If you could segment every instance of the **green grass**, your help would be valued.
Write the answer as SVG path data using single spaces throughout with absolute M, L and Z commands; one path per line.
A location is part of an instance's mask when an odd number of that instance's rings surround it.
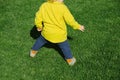
M 73 54 L 76 58 L 77 59 L 77 63 L 73 66 L 72 67 L 68 66 L 61 56 L 59 54 L 54 48 L 49 48 L 45 47 L 41 48 L 38 55 L 34 58 L 30 58 L 29 55 L 29 51 L 34 43 L 35 41 L 29 36 L 29 32 L 32 27 L 34 24 L 34 20 L 35 14 L 39 7 L 44 1 L 45 0 L 0 0 L 0 80 L 119 80 L 120 78 L 120 4 L 119 6 L 120 2 L 119 0 L 65 0 L 65 3 L 69 8 L 77 21 L 82 24 L 85 25 L 86 30 L 83 33 L 79 31 L 75 30 L 68 26 L 68 35 L 73 38 L 73 40 L 69 40 Z

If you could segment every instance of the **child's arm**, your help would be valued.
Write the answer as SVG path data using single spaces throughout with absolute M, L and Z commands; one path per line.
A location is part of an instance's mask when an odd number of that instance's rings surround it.
M 73 16 L 67 7 L 65 7 L 64 11 L 65 9 L 64 18 L 67 23 L 68 24 L 72 27 L 74 28 L 72 29 L 77 29 L 83 31 L 84 31 L 84 26 L 79 24 L 74 18 Z
M 41 11 L 41 7 L 38 12 L 36 14 L 35 20 L 35 24 L 37 28 L 38 31 L 41 31 L 43 26 L 42 23 L 42 18 Z

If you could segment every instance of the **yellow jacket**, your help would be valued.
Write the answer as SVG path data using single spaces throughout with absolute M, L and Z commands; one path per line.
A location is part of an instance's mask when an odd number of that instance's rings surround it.
M 79 29 L 80 25 L 80 24 L 77 23 L 67 7 L 66 7 L 64 3 L 56 2 L 46 2 L 44 3 L 43 3 L 36 14 L 35 20 L 35 24 L 38 28 L 42 28 L 42 32 L 41 33 L 44 38 L 49 41 L 53 43 L 59 43 L 64 41 L 67 40 L 67 32 L 66 23 L 71 26 L 75 29 Z M 44 23 L 44 27 L 42 26 L 42 22 Z

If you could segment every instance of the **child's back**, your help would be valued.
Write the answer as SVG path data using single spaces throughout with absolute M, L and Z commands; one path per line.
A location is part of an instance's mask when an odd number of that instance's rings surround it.
M 36 17 L 35 21 L 37 26 L 39 27 L 39 24 L 42 25 L 40 24 L 42 20 L 44 24 L 44 27 L 42 31 L 42 36 L 43 36 L 49 41 L 55 43 L 62 42 L 66 40 L 67 38 L 67 30 L 65 22 L 68 22 L 66 23 L 70 25 L 75 29 L 79 29 L 79 27 L 80 25 L 75 21 L 73 16 L 72 15 L 69 11 L 67 7 L 62 3 L 55 1 L 57 2 L 47 2 L 43 3 L 36 15 Z

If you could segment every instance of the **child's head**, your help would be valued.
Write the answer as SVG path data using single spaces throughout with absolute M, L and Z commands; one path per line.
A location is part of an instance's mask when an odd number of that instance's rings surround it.
M 46 0 L 52 2 L 58 1 L 63 2 L 65 0 Z
M 56 1 L 58 0 L 46 0 L 52 2 Z

